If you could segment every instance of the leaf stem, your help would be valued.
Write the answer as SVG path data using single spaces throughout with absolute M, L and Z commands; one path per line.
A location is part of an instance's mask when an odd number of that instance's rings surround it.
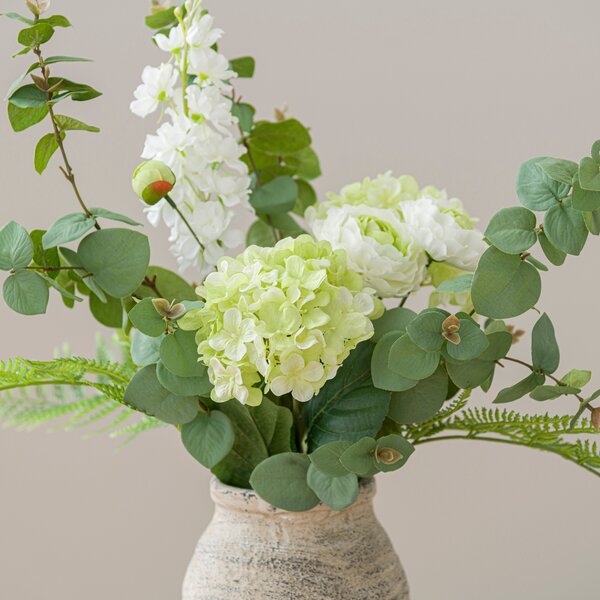
M 203 252 L 205 248 L 196 233 L 187 219 L 183 214 L 177 205 L 169 195 L 167 194 L 165 198 L 169 205 L 174 209 L 188 229 L 200 247 Z

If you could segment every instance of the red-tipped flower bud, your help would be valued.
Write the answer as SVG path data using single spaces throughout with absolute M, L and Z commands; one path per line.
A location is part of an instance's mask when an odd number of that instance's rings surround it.
M 172 171 L 167 165 L 160 161 L 153 160 L 142 163 L 138 166 L 133 175 L 132 185 L 135 192 L 147 205 L 154 205 L 166 196 L 173 188 L 176 181 L 176 177 Z

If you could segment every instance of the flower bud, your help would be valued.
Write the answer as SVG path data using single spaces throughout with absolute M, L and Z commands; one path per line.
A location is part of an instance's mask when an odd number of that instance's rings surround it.
M 597 407 L 592 409 L 591 416 L 591 422 L 593 426 L 597 429 L 600 429 L 600 407 Z
M 392 448 L 377 448 L 375 453 L 375 457 L 377 461 L 381 463 L 386 465 L 390 465 L 394 464 L 403 458 L 402 454 L 396 450 Z
M 39 16 L 50 8 L 51 0 L 26 0 L 26 4 L 31 13 L 35 15 L 35 16 Z
M 175 304 L 173 300 L 170 304 L 168 300 L 161 298 L 156 298 L 152 300 L 152 302 L 154 307 L 158 314 L 165 318 L 174 320 L 179 318 L 186 312 L 185 305 L 181 303 Z
M 153 160 L 142 163 L 138 166 L 133 175 L 132 185 L 135 192 L 147 205 L 154 205 L 166 196 L 173 188 L 176 181 L 176 177 L 170 168 L 165 164 L 160 161 Z
M 460 321 L 455 315 L 451 315 L 445 319 L 442 324 L 442 333 L 443 337 L 451 343 L 455 345 L 459 344 L 461 340 L 460 336 L 458 332 L 461 326 Z

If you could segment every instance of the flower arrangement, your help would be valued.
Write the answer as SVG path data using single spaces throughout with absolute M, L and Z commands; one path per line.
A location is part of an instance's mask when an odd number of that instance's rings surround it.
M 45 54 L 58 29 L 72 25 L 61 15 L 46 16 L 50 1 L 26 0 L 31 15 L 4 14 L 21 24 L 18 55 L 33 55 L 34 61 L 8 92 L 8 118 L 16 133 L 45 122 L 51 127 L 35 147 L 35 170 L 42 174 L 56 153 L 80 209 L 31 232 L 12 221 L 0 228 L 0 269 L 7 273 L 2 293 L 7 306 L 24 315 L 44 314 L 52 291 L 71 309 L 85 300 L 95 320 L 112 329 L 124 355 L 121 361 L 107 358 L 103 349 L 98 360 L 67 356 L 44 362 L 19 358 L 0 363 L 0 420 L 27 429 L 59 416 L 70 416 L 66 426 L 86 425 L 113 414 L 112 433 L 132 436 L 161 425 L 172 425 L 190 454 L 226 484 L 254 489 L 266 502 L 291 511 L 305 511 L 321 502 L 339 511 L 357 500 L 359 479 L 402 468 L 419 444 L 451 439 L 507 442 L 555 453 L 599 476 L 600 452 L 592 437 L 600 427 L 599 391 L 586 391 L 592 372 L 575 368 L 557 375 L 561 356 L 550 316 L 540 311 L 542 256 L 555 267 L 581 253 L 589 235 L 600 235 L 600 140 L 580 162 L 540 156 L 524 163 L 519 171 L 516 191 L 521 205 L 499 210 L 482 233 L 460 200 L 433 186 L 421 187 L 413 177 L 388 173 L 353 183 L 319 203 L 311 183 L 321 172 L 308 127 L 280 112 L 273 121 L 256 119 L 256 110 L 235 93 L 236 78 L 254 76 L 255 64 L 251 57 L 228 59 L 217 48 L 223 34 L 199 0 L 168 7 L 155 1 L 146 22 L 165 57 L 162 65 L 145 67 L 130 110 L 141 118 L 159 111 L 161 124 L 146 140 L 132 185 L 152 226 L 164 221 L 181 274 L 150 264 L 150 247 L 136 220 L 100 207 L 89 207 L 73 173 L 66 144 L 72 132 L 99 132 L 96 128 L 62 113 L 69 100 L 86 103 L 102 95 L 91 86 L 60 77 L 60 63 L 86 60 Z M 492 391 L 496 367 L 510 365 L 523 371 L 513 386 L 493 392 L 493 408 L 471 408 L 468 401 L 473 390 Z M 499 407 L 528 395 L 541 402 L 564 397 L 568 403 L 562 416 L 526 415 Z M 507 321 L 533 310 L 540 315 L 531 332 L 531 362 L 512 357 L 512 347 L 524 333 Z M 27 399 L 20 394 L 29 386 L 53 389 L 53 395 Z M 417 311 L 414 293 L 430 289 L 429 305 Z M 243 222 L 251 220 L 244 247 Z M 199 286 L 183 278 L 188 271 Z

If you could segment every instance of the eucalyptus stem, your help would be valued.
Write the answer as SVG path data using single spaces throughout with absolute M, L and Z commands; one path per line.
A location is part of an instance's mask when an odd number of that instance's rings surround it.
M 77 270 L 88 271 L 84 267 L 78 266 L 43 266 L 34 265 L 26 267 L 27 270 L 50 272 L 66 270 Z
M 42 55 L 41 46 L 36 46 L 33 51 L 38 58 L 39 66 L 42 74 L 46 89 L 48 111 L 52 123 L 53 131 L 57 144 L 63 159 L 64 167 L 59 168 L 73 189 L 77 200 L 85 216 L 94 220 L 94 227 L 99 231 L 101 228 L 96 219 L 84 202 L 76 182 L 75 176 L 67 155 L 63 141 L 63 138 L 59 127 L 56 118 L 52 104 L 52 92 L 48 91 L 50 88 L 48 73 L 49 73 Z
M 536 371 L 535 367 L 525 361 L 515 358 L 506 356 L 501 360 L 506 360 L 523 366 L 529 368 L 532 372 Z M 586 408 L 592 412 L 593 408 L 589 404 L 581 395 L 577 394 L 572 394 L 579 400 L 580 404 L 585 405 L 585 409 Z M 553 375 L 548 373 L 543 374 L 548 377 L 558 385 L 565 386 L 566 384 L 561 381 Z M 501 364 L 498 360 L 498 364 L 502 365 Z
M 186 226 L 200 247 L 203 252 L 205 248 L 196 233 L 187 219 L 183 214 L 177 205 L 169 195 L 167 194 L 165 198 L 169 205 L 174 209 Z

